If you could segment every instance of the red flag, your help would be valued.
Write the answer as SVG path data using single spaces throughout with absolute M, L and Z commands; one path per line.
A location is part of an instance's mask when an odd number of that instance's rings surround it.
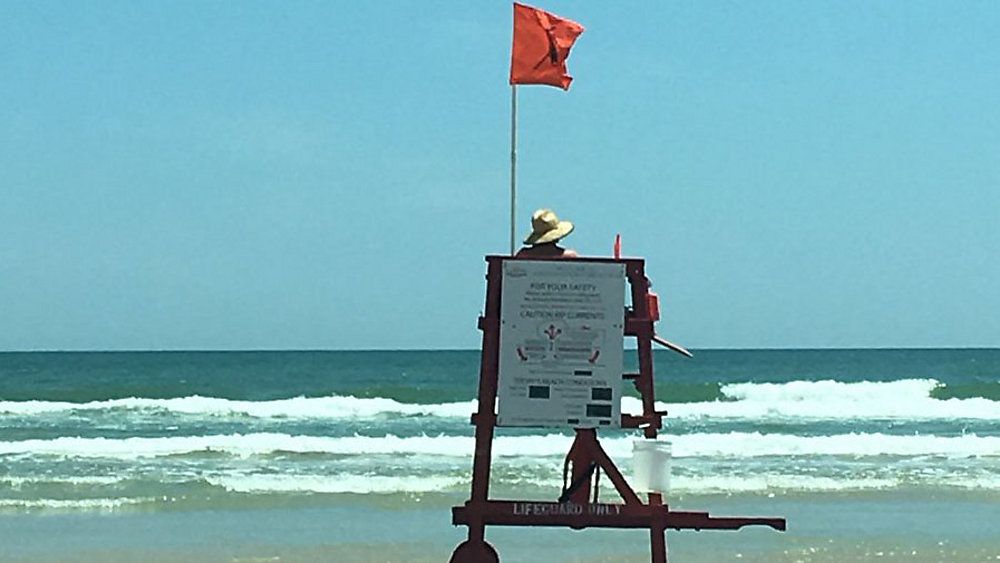
M 567 73 L 566 62 L 572 46 L 577 38 L 584 30 L 583 26 L 575 22 L 527 5 L 514 3 L 513 38 L 510 77 L 510 84 L 541 84 L 555 86 L 568 90 L 572 78 Z

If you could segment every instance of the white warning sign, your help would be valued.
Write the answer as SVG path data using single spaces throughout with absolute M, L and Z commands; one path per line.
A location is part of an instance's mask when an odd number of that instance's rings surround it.
M 625 277 L 624 264 L 578 260 L 551 261 L 508 260 L 504 262 L 502 288 L 498 399 L 498 426 L 513 426 L 589 428 L 602 427 L 620 428 Z

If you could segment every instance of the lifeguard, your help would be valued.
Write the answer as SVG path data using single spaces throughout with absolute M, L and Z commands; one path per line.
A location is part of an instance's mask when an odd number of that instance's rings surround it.
M 575 229 L 573 223 L 566 221 L 561 221 L 551 209 L 539 209 L 532 214 L 532 231 L 524 240 L 525 247 L 519 250 L 515 256 L 520 258 L 539 257 L 550 257 L 577 258 L 578 254 L 575 250 L 563 248 L 556 243 L 569 234 Z

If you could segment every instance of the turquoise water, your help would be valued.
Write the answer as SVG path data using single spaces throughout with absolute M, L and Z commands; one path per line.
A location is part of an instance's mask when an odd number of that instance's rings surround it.
M 473 445 L 469 415 L 473 412 L 479 356 L 475 351 L 421 352 L 276 352 L 0 353 L 0 540 L 118 519 L 114 529 L 128 529 L 146 520 L 199 522 L 205 514 L 224 511 L 233 529 L 247 528 L 246 514 L 333 514 L 350 506 L 363 519 L 398 518 L 399 545 L 414 543 L 401 527 L 417 514 L 440 515 L 431 543 L 439 551 L 462 534 L 449 526 L 449 507 L 467 498 Z M 838 534 L 815 532 L 815 546 L 794 532 L 817 528 L 807 507 L 830 502 L 843 515 L 868 503 L 889 508 L 906 505 L 952 507 L 969 502 L 968 523 L 951 517 L 952 537 L 995 516 L 1000 502 L 1000 350 L 842 350 L 740 351 L 706 350 L 689 359 L 657 352 L 657 398 L 669 412 L 665 434 L 674 444 L 672 504 L 691 509 L 742 511 L 746 515 L 795 515 L 788 534 L 743 532 L 732 537 L 759 538 L 766 553 L 825 548 Z M 563 458 L 572 437 L 552 429 L 499 429 L 496 443 L 492 490 L 497 497 L 553 500 L 559 494 Z M 602 443 L 625 473 L 630 474 L 632 431 L 603 431 Z M 363 561 L 366 546 L 387 542 L 383 535 L 358 533 L 328 549 L 350 550 Z M 900 549 L 932 537 L 900 523 L 890 543 Z M 992 557 L 993 537 L 985 529 L 965 542 L 981 550 L 961 557 Z M 947 533 L 925 548 L 945 554 Z M 625 397 L 623 412 L 638 412 L 637 399 Z M 30 544 L 16 554 L 31 556 Z M 728 539 L 717 545 L 739 546 Z

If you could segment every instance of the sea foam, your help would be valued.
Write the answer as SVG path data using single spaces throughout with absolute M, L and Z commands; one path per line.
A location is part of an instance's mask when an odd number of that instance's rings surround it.
M 140 497 L 122 497 L 120 498 L 98 498 L 76 499 L 48 499 L 44 498 L 34 499 L 8 499 L 0 498 L 0 508 L 33 509 L 78 510 L 112 510 L 126 506 L 157 502 L 156 498 Z
M 356 456 L 392 455 L 470 457 L 474 449 L 474 438 L 467 436 L 426 436 L 400 437 L 389 435 L 378 437 L 363 436 L 335 437 L 292 435 L 277 433 L 241 434 L 147 438 L 137 437 L 119 439 L 68 437 L 0 442 L 0 455 L 130 459 L 205 453 L 222 453 L 239 457 L 271 454 L 278 452 Z M 927 435 L 895 435 L 879 433 L 852 433 L 823 436 L 805 436 L 751 432 L 695 433 L 669 436 L 675 457 L 748 458 L 767 456 L 926 456 L 930 455 L 951 457 L 1000 456 L 1000 437 L 970 434 L 950 437 Z M 494 439 L 493 452 L 494 457 L 535 457 L 564 456 L 574 438 L 561 434 L 526 436 L 501 436 Z M 631 456 L 633 437 L 617 437 L 602 439 L 602 444 L 611 456 L 626 458 Z
M 752 475 L 681 475 L 671 477 L 671 493 L 718 494 L 778 492 L 828 492 L 889 490 L 907 486 L 931 484 L 936 487 L 971 490 L 1000 490 L 1000 478 L 936 476 L 921 476 L 917 479 L 896 477 L 818 476 L 765 472 Z M 368 494 L 465 492 L 469 485 L 469 477 L 416 476 L 376 476 L 359 474 L 309 475 L 234 475 L 209 476 L 205 481 L 231 492 L 255 494 L 297 493 Z M 535 476 L 527 480 L 531 485 L 558 491 L 563 483 L 558 476 L 540 477 Z M 511 487 L 520 484 L 497 477 L 493 486 Z M 606 498 L 614 493 L 609 483 L 602 483 L 602 492 Z M 628 476 L 628 468 L 623 468 Z
M 220 486 L 231 492 L 248 493 L 303 493 L 307 492 L 326 493 L 381 494 L 390 493 L 418 493 L 456 490 L 468 486 L 468 479 L 438 476 L 391 476 L 348 474 L 320 475 L 268 474 L 253 474 L 249 475 L 221 475 L 205 477 L 205 481 L 213 485 Z

